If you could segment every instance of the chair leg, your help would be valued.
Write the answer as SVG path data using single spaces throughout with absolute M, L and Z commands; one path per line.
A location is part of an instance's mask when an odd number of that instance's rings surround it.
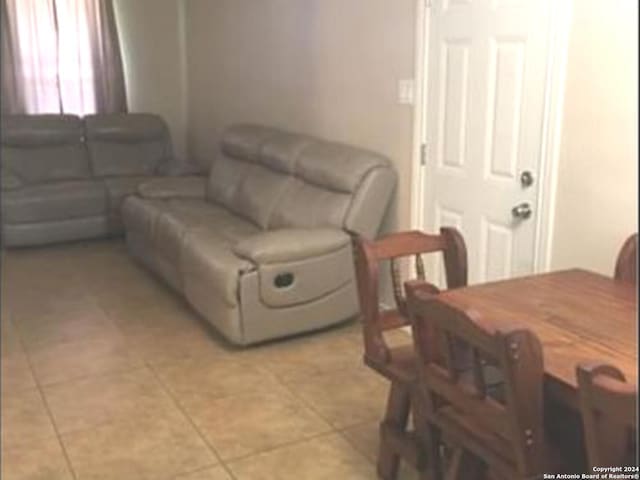
M 445 480 L 485 480 L 486 476 L 486 467 L 483 462 L 463 448 L 457 447 L 454 451 L 447 470 Z
M 434 427 L 429 425 L 424 411 L 425 407 L 418 393 L 413 391 L 412 400 L 412 410 L 417 441 L 419 450 L 418 467 L 419 480 L 441 480 L 441 476 L 442 468 L 440 452 L 440 445 L 441 441 L 439 431 Z
M 399 454 L 386 440 L 385 429 L 392 429 L 402 432 L 406 432 L 410 405 L 410 394 L 407 388 L 398 382 L 392 382 L 390 388 L 386 408 L 385 416 L 380 429 L 380 444 L 378 458 L 377 469 L 379 477 L 384 480 L 395 480 L 398 470 L 400 458 Z

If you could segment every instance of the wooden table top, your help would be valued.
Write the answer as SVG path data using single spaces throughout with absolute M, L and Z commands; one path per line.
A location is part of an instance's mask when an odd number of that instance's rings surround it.
M 473 309 L 492 322 L 509 324 L 520 323 L 529 327 L 539 338 L 542 343 L 546 376 L 545 387 L 550 393 L 571 406 L 577 406 L 575 366 L 581 361 L 603 361 L 613 364 L 623 372 L 628 382 L 637 384 L 637 299 L 635 287 L 592 272 L 575 269 L 494 282 L 446 291 L 440 294 L 442 300 L 459 308 Z

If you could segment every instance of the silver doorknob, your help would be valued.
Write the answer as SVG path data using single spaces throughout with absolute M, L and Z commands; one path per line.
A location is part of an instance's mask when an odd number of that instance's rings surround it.
M 532 210 L 530 204 L 525 202 L 518 205 L 512 208 L 512 216 L 515 218 L 522 219 L 524 220 L 530 218 L 532 214 Z
M 531 186 L 534 182 L 534 178 L 532 172 L 528 171 L 523 171 L 520 176 L 520 181 L 523 188 L 526 188 Z

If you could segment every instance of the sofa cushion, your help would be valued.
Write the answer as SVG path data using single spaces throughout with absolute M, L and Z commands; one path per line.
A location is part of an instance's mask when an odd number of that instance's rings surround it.
M 279 172 L 290 174 L 294 172 L 298 158 L 303 150 L 314 141 L 312 137 L 304 135 L 290 133 L 273 128 L 255 125 L 233 125 L 226 130 L 221 141 L 221 149 L 227 155 L 233 158 L 261 164 Z
M 250 162 L 236 160 L 221 153 L 214 161 L 211 167 L 207 189 L 207 198 L 214 202 L 222 205 L 228 208 L 232 208 L 239 186 L 246 176 L 249 170 L 253 166 Z
M 322 188 L 299 179 L 295 179 L 279 200 L 274 208 L 270 217 L 268 229 L 281 228 L 312 228 L 327 227 L 344 228 L 344 219 L 348 211 L 352 199 L 351 195 Z
M 99 180 L 85 180 L 81 181 L 58 182 L 42 185 L 27 186 L 16 190 L 8 191 L 3 193 L 2 210 L 3 222 L 12 224 L 38 222 L 52 220 L 63 220 L 102 215 L 106 213 L 107 206 L 106 191 L 103 182 Z
M 105 215 L 87 217 L 66 219 L 62 220 L 42 221 L 32 223 L 10 224 L 3 223 L 2 228 L 2 237 L 3 245 L 9 247 L 40 246 L 60 242 L 103 237 L 111 233 Z
M 348 234 L 339 229 L 282 229 L 252 235 L 237 243 L 233 248 L 234 253 L 240 257 L 245 258 L 257 264 L 269 264 L 298 261 L 320 256 L 334 252 L 350 244 L 351 240 Z
M 121 208 L 121 212 L 125 229 L 129 232 L 133 232 L 148 238 L 153 238 L 156 220 L 166 207 L 166 201 L 155 199 L 143 199 L 136 196 L 129 196 L 124 201 Z
M 201 205 L 188 202 L 173 202 L 169 200 L 165 202 L 161 212 L 157 217 L 155 223 L 153 241 L 155 250 L 165 258 L 171 260 L 178 267 L 182 246 L 182 239 L 187 232 L 210 222 L 215 222 L 215 211 L 217 207 L 200 202 Z M 199 208 L 202 206 L 207 208 Z
M 221 153 L 213 162 L 208 185 L 207 198 L 226 207 L 264 229 L 279 228 L 315 228 L 322 227 L 347 228 L 368 236 L 375 236 L 396 180 L 388 160 L 379 154 L 363 149 L 257 125 L 237 125 L 226 129 L 221 140 Z M 366 210 L 366 201 L 375 206 L 375 211 Z
M 154 179 L 154 177 L 148 176 L 133 176 L 129 177 L 108 177 L 104 179 L 108 200 L 109 212 L 112 214 L 119 215 L 121 206 L 124 199 L 128 196 L 137 193 L 138 187 L 145 182 Z
M 268 225 L 270 216 L 276 204 L 287 188 L 292 179 L 300 153 L 313 141 L 310 137 L 288 133 L 273 128 L 251 125 L 235 125 L 225 131 L 221 143 L 222 154 L 214 163 L 211 171 L 208 197 L 265 229 Z
M 217 237 L 231 245 L 244 239 L 261 231 L 252 223 L 246 221 L 222 209 L 216 219 L 215 223 L 206 223 L 199 230 L 206 230 L 217 236 Z
M 388 159 L 376 153 L 342 144 L 318 141 L 304 149 L 299 158 L 296 167 L 296 176 L 311 184 L 334 191 L 352 193 L 357 189 L 367 174 L 376 168 L 388 166 Z
M 17 189 L 23 186 L 23 182 L 14 174 L 6 168 L 2 167 L 0 170 L 1 190 L 12 190 Z
M 207 177 L 200 175 L 188 175 L 190 176 L 168 177 L 161 177 L 146 181 L 140 184 L 137 190 L 140 196 L 147 198 L 167 199 L 176 198 L 191 198 L 204 199 L 206 191 Z
M 184 238 L 184 245 L 181 257 L 181 266 L 184 288 L 188 297 L 190 290 L 200 291 L 203 287 L 230 306 L 238 306 L 238 287 L 240 274 L 253 268 L 251 263 L 234 255 L 228 243 L 222 239 L 213 229 L 196 229 L 186 234 Z
M 249 169 L 245 177 L 238 186 L 234 200 L 227 208 L 264 229 L 268 226 L 270 216 L 279 199 L 281 198 L 291 181 L 293 177 L 257 164 Z
M 226 129 L 221 139 L 220 146 L 222 152 L 230 157 L 247 161 L 255 162 L 259 161 L 261 149 L 266 140 L 278 134 L 280 132 L 274 128 L 258 125 L 241 125 L 234 125 Z
M 186 234 L 198 230 L 208 231 L 211 237 L 215 237 L 220 244 L 227 244 L 231 249 L 231 244 L 255 234 L 260 231 L 256 226 L 229 212 L 223 208 L 213 205 L 206 201 L 194 199 L 172 199 L 167 202 L 155 222 L 154 241 L 156 249 L 159 253 L 166 257 L 178 260 L 183 246 L 183 240 Z
M 16 186 L 55 181 L 89 178 L 91 174 L 86 150 L 82 140 L 83 133 L 82 122 L 77 116 L 69 115 L 3 115 L 1 128 L 2 150 L 0 155 L 3 176 L 8 175 L 12 182 L 3 182 L 3 187 L 17 188 Z
M 100 176 L 140 176 L 153 175 L 164 165 L 171 162 L 173 156 L 171 142 L 167 125 L 160 116 L 148 114 L 101 114 L 85 116 L 85 132 L 90 161 L 94 174 Z

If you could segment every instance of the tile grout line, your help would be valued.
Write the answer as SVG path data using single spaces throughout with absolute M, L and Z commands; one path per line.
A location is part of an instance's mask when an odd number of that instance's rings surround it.
M 323 435 L 336 434 L 350 444 L 354 451 L 366 459 L 367 462 L 375 464 L 371 459 L 352 444 L 344 433 L 348 429 L 363 425 L 371 421 L 375 421 L 375 419 L 365 420 L 356 424 L 347 426 L 339 427 L 335 426 L 330 420 L 323 415 L 303 397 L 297 394 L 293 388 L 276 376 L 276 381 L 283 387 L 292 394 L 295 398 L 299 400 L 312 411 L 318 415 L 322 419 L 330 426 L 331 430 L 308 438 L 310 439 L 319 437 Z M 301 441 L 307 440 L 306 438 Z
M 95 374 L 85 374 L 75 377 L 63 380 L 59 380 L 51 383 L 42 384 L 43 387 L 46 388 L 58 387 L 69 383 L 78 382 L 84 381 L 92 379 L 103 379 L 106 377 L 126 374 L 129 373 L 134 373 L 145 369 L 147 368 L 146 364 L 137 366 L 125 369 L 119 370 L 108 371 Z M 33 375 L 34 379 L 35 381 L 35 375 Z
M 376 417 L 350 425 L 339 427 L 335 426 L 331 421 L 324 416 L 303 397 L 297 394 L 294 389 L 278 378 L 276 376 L 276 380 L 296 398 L 298 399 L 311 410 L 317 414 L 321 418 L 331 427 L 331 432 L 325 432 L 325 434 L 332 433 L 338 434 L 343 439 L 360 455 L 365 458 L 367 462 L 371 463 L 375 466 L 376 462 L 374 462 L 365 454 L 352 444 L 344 432 L 349 429 L 360 426 L 372 421 L 376 421 Z
M 329 428 L 328 430 L 291 441 L 281 443 L 276 446 L 259 450 L 248 454 L 235 457 L 228 459 L 222 459 L 216 450 L 206 439 L 188 413 L 184 410 L 175 396 L 159 377 L 152 364 L 147 365 L 152 371 L 161 385 L 171 397 L 181 411 L 193 426 L 205 442 L 215 453 L 221 465 L 234 480 L 238 479 L 236 478 L 228 464 L 247 459 L 262 454 L 300 443 L 304 443 L 320 437 L 337 434 L 346 439 L 336 428 L 333 424 L 324 417 L 313 408 L 303 399 L 294 394 L 292 390 L 283 383 L 274 375 L 273 376 L 276 382 L 296 400 L 299 401 L 326 423 Z
M 23 350 L 30 370 L 60 444 L 72 477 L 77 477 L 67 453 L 60 433 L 55 422 L 44 391 L 51 386 L 83 379 L 115 375 L 145 369 L 149 371 L 185 418 L 218 461 L 218 466 L 225 470 L 231 479 L 237 479 L 229 465 L 262 454 L 292 446 L 306 443 L 325 436 L 336 435 L 349 443 L 354 450 L 370 462 L 370 458 L 353 445 L 346 436 L 345 433 L 348 429 L 365 424 L 370 420 L 362 420 L 352 425 L 338 426 L 328 419 L 296 390 L 293 384 L 286 383 L 284 379 L 274 372 L 270 372 L 278 385 L 295 400 L 315 414 L 319 419 L 323 420 L 328 428 L 322 432 L 267 448 L 248 454 L 224 460 L 220 456 L 215 448 L 209 442 L 194 420 L 181 403 L 179 395 L 174 393 L 162 379 L 156 362 L 150 361 L 143 356 L 139 357 L 140 365 L 113 372 L 106 372 L 96 375 L 88 374 L 81 377 L 64 380 L 44 385 L 37 379 L 31 357 L 23 347 Z M 127 336 L 121 325 L 116 322 L 104 304 L 99 301 L 94 291 L 90 290 L 90 297 L 101 312 L 106 316 L 117 332 L 125 338 L 126 346 L 130 346 Z M 178 479 L 183 475 L 188 475 L 217 467 L 213 465 L 208 465 L 189 472 L 181 472 L 176 474 L 174 478 Z M 342 370 L 344 367 L 336 367 L 325 373 Z M 21 346 L 24 340 L 19 336 Z
M 308 408 L 316 414 L 330 426 L 332 431 L 336 433 L 342 434 L 342 431 L 346 430 L 346 429 L 355 427 L 376 419 L 375 417 L 374 417 L 360 421 L 351 425 L 341 426 L 337 426 L 329 419 L 325 416 L 301 395 L 297 394 L 295 390 L 284 382 L 277 378 L 275 379 L 298 400 L 300 401 Z
M 244 455 L 238 456 L 227 460 L 224 462 L 233 463 L 241 461 L 260 455 L 271 452 L 294 445 L 305 443 L 326 436 L 334 435 L 339 433 L 333 430 L 329 430 L 323 432 L 314 434 L 309 436 L 294 440 L 282 443 L 276 446 L 265 448 L 255 452 Z
M 36 375 L 32 364 L 31 357 L 28 351 L 25 347 L 20 330 L 16 326 L 16 333 L 27 362 L 31 374 L 44 406 L 56 436 L 69 471 L 73 479 L 77 480 L 78 477 L 73 466 L 66 448 L 62 439 L 62 436 L 56 423 L 42 386 Z
M 329 425 L 332 431 L 337 432 L 337 430 L 333 423 L 327 418 L 309 402 L 301 396 L 295 392 L 293 388 L 283 381 L 276 375 L 275 376 L 276 381 L 295 398 L 300 401 L 309 409 Z
M 152 364 L 145 361 L 145 365 L 151 372 L 153 376 L 160 386 L 170 398 L 178 410 L 187 420 L 210 451 L 212 452 L 219 463 L 218 464 L 224 468 L 233 480 L 236 480 L 236 478 L 223 461 L 220 455 L 217 451 L 201 431 L 191 417 L 186 411 L 173 393 L 170 388 L 168 388 L 157 373 Z M 206 467 L 202 469 L 217 466 L 215 465 L 210 465 Z M 193 472 L 184 472 L 188 474 Z
M 365 456 L 367 460 L 375 466 L 377 462 L 376 456 L 372 459 L 362 450 L 354 444 L 350 438 L 346 434 L 346 430 L 363 426 L 374 421 L 375 420 L 368 420 L 370 421 L 365 421 L 357 424 L 339 429 L 338 432 L 353 448 L 361 454 Z M 378 421 L 374 422 L 378 425 L 381 423 Z
M 185 472 L 180 473 L 172 477 L 171 480 L 180 480 L 180 478 L 194 474 L 200 473 L 201 472 L 205 472 L 210 469 L 220 467 L 224 470 L 231 475 L 231 474 L 221 462 L 220 464 L 212 466 L 208 466 Z M 235 476 L 231 476 L 231 480 L 237 480 Z

